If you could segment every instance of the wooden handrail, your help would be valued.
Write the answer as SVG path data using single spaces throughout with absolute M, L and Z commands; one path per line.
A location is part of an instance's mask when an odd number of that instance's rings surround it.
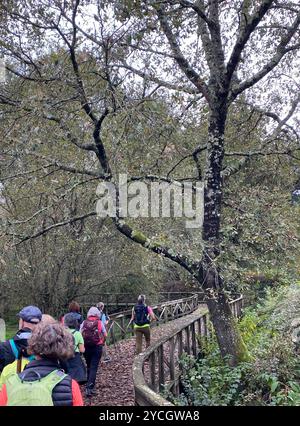
M 151 323 L 151 327 L 176 319 L 189 314 L 196 310 L 198 306 L 198 295 L 196 294 L 189 297 L 172 301 L 165 302 L 151 307 L 155 315 L 156 315 L 157 321 Z M 107 327 L 109 331 L 107 340 L 109 344 L 113 344 L 117 341 L 134 334 L 133 324 L 129 327 L 128 327 L 132 314 L 132 310 L 127 310 L 122 312 L 110 315 L 110 322 Z
M 80 297 L 78 301 L 84 312 L 88 310 L 90 307 L 95 305 L 95 299 L 103 301 L 106 307 L 124 307 L 124 311 L 129 309 L 136 304 L 135 297 L 132 293 L 103 293 L 100 295 L 93 295 L 89 294 L 90 301 L 85 298 L 84 300 Z M 157 303 L 161 304 L 160 300 L 165 301 L 173 301 L 175 300 L 189 297 L 195 294 L 198 294 L 199 299 L 204 298 L 204 293 L 200 291 L 196 292 L 188 291 L 180 291 L 176 292 L 160 292 L 155 295 L 158 297 Z
M 210 335 L 208 327 L 209 316 L 207 308 L 202 307 L 187 318 L 183 318 L 178 326 L 170 333 L 163 337 L 153 344 L 144 352 L 136 356 L 133 365 L 133 377 L 135 393 L 135 401 L 136 405 L 147 406 L 172 406 L 173 404 L 158 394 L 162 389 L 167 388 L 176 396 L 179 392 L 179 383 L 180 369 L 179 360 L 183 352 L 197 356 L 199 349 L 199 339 L 196 338 L 196 334 L 206 337 Z M 243 305 L 243 297 L 241 294 L 238 298 L 229 302 L 234 316 L 238 318 L 241 314 Z

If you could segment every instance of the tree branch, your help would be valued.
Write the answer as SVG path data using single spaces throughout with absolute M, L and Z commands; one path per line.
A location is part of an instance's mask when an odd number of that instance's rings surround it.
M 210 99 L 209 92 L 208 88 L 203 79 L 201 79 L 199 75 L 190 65 L 187 60 L 182 53 L 175 36 L 173 34 L 169 24 L 164 10 L 162 6 L 156 9 L 157 14 L 163 30 L 169 42 L 170 46 L 175 58 L 175 60 L 182 71 L 187 77 L 203 95 L 208 103 Z
M 148 250 L 167 258 L 178 264 L 188 271 L 192 275 L 197 278 L 199 277 L 199 270 L 201 266 L 201 262 L 196 262 L 183 255 L 168 247 L 162 246 L 160 243 L 152 241 L 141 232 L 133 229 L 123 221 L 116 217 L 117 218 L 113 218 L 114 223 L 118 231 L 124 235 L 132 241 L 139 244 Z
M 79 174 L 87 175 L 95 177 L 101 180 L 108 180 L 110 179 L 110 175 L 102 174 L 89 170 L 85 169 L 78 169 L 78 168 L 63 164 L 58 161 L 33 152 L 29 152 L 28 155 L 31 155 L 36 157 L 37 158 L 42 159 L 48 162 L 47 166 L 51 165 L 56 167 L 57 169 L 65 171 L 72 173 Z
M 197 14 L 208 26 L 209 28 L 212 24 L 212 23 L 204 12 L 200 5 L 195 2 L 191 2 L 186 0 L 180 0 L 179 2 L 182 6 L 186 8 L 190 8 L 194 10 Z
M 241 157 L 239 156 L 245 157 L 262 156 L 281 155 L 287 155 L 293 157 L 291 158 L 300 159 L 292 155 L 293 151 L 299 151 L 300 149 L 300 148 L 293 149 L 295 150 L 290 149 L 282 151 L 271 151 L 267 152 L 263 151 L 237 152 L 227 152 L 223 155 L 228 156 L 234 156 Z
M 143 79 L 151 81 L 154 83 L 158 84 L 160 86 L 167 88 L 171 90 L 179 91 L 194 95 L 195 95 L 199 94 L 199 90 L 193 89 L 186 86 L 181 85 L 177 85 L 160 79 L 154 76 L 152 76 L 148 74 L 129 65 L 125 62 L 124 61 L 122 65 L 118 65 L 118 67 L 127 69 L 137 75 Z
M 226 166 L 226 167 L 222 172 L 222 177 L 225 182 L 229 177 L 230 177 L 238 172 L 242 169 L 247 165 L 248 165 L 250 161 L 250 157 L 246 156 L 248 157 L 243 158 L 239 163 L 233 166 Z
M 247 89 L 254 85 L 263 78 L 275 68 L 280 62 L 284 55 L 294 48 L 294 46 L 286 47 L 287 45 L 295 34 L 300 24 L 300 11 L 292 26 L 286 34 L 282 38 L 276 49 L 276 52 L 272 59 L 257 73 L 247 80 L 243 82 L 233 89 L 229 101 L 232 102 L 236 97 Z
M 232 76 L 236 69 L 238 65 L 240 60 L 241 54 L 245 46 L 251 35 L 264 16 L 268 11 L 271 7 L 274 0 L 264 0 L 260 5 L 259 9 L 254 13 L 250 19 L 247 18 L 248 8 L 250 4 L 248 0 L 244 0 L 241 9 L 241 23 L 238 38 L 231 55 L 227 65 L 226 76 L 227 81 L 227 85 L 229 86 Z
M 32 235 L 24 237 L 21 241 L 15 244 L 15 246 L 19 245 L 28 240 L 31 240 L 49 232 L 50 231 L 59 227 L 65 226 L 65 225 L 73 223 L 77 221 L 81 221 L 89 217 L 97 215 L 96 214 L 95 210 L 86 214 L 79 216 L 71 218 L 62 222 L 56 223 L 48 227 L 42 229 Z

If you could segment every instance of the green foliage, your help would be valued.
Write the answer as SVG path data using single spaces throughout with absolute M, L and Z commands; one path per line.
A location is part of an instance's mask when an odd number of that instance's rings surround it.
M 284 287 L 279 289 L 275 294 L 269 291 L 266 300 L 255 308 L 249 308 L 244 311 L 244 315 L 239 325 L 242 337 L 250 354 L 250 361 L 240 363 L 236 368 L 232 368 L 222 359 L 214 335 L 208 340 L 201 339 L 201 345 L 202 351 L 198 359 L 185 355 L 181 359 L 183 370 L 182 381 L 183 391 L 179 397 L 173 400 L 176 405 L 273 405 L 300 405 L 300 357 L 297 349 L 293 344 L 291 338 L 291 323 L 292 315 L 300 315 L 300 294 L 299 283 L 288 288 Z
M 180 400 L 186 402 L 186 405 L 222 406 L 233 405 L 239 400 L 239 395 L 242 384 L 242 380 L 247 369 L 247 363 L 242 363 L 236 368 L 230 367 L 227 362 L 222 359 L 216 344 L 214 351 L 207 353 L 204 358 L 197 361 L 190 356 L 183 356 L 182 363 L 184 374 L 184 378 L 182 383 L 184 387 L 184 396 L 182 395 Z
M 291 381 L 289 381 L 287 386 L 283 389 L 278 392 L 274 395 L 272 397 L 272 405 L 278 405 L 295 406 L 299 406 L 300 404 L 300 387 L 299 383 Z
M 16 333 L 18 329 L 18 326 L 17 321 L 6 321 L 6 339 L 9 339 L 13 337 Z
M 226 206 L 224 210 L 222 233 L 223 239 L 222 244 L 224 253 L 219 260 L 223 273 L 228 282 L 234 282 L 235 287 L 245 295 L 249 303 L 256 303 L 262 298 L 266 298 L 268 289 L 275 290 L 283 285 L 288 285 L 298 279 L 300 270 L 299 269 L 299 207 L 291 205 L 290 191 L 294 187 L 297 176 L 292 170 L 287 159 L 270 158 L 264 159 L 256 159 L 242 171 L 237 180 L 231 179 L 225 191 Z M 249 149 L 254 142 L 254 138 L 251 139 Z M 280 169 L 280 173 L 276 172 Z

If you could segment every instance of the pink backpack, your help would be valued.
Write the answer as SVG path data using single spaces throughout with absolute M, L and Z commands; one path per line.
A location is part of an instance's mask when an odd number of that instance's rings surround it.
M 88 320 L 88 319 L 83 322 L 81 332 L 84 339 L 84 344 L 87 346 L 91 346 L 100 345 L 104 343 L 105 339 L 104 333 L 102 331 L 102 325 L 100 320 L 99 319 L 93 320 Z

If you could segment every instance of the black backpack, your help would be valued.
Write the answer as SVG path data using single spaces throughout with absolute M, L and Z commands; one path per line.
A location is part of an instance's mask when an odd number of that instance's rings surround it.
M 143 305 L 139 304 L 134 307 L 135 316 L 135 320 L 134 321 L 136 325 L 141 326 L 145 325 L 150 323 L 148 316 L 148 308 L 146 305 L 142 304 Z

